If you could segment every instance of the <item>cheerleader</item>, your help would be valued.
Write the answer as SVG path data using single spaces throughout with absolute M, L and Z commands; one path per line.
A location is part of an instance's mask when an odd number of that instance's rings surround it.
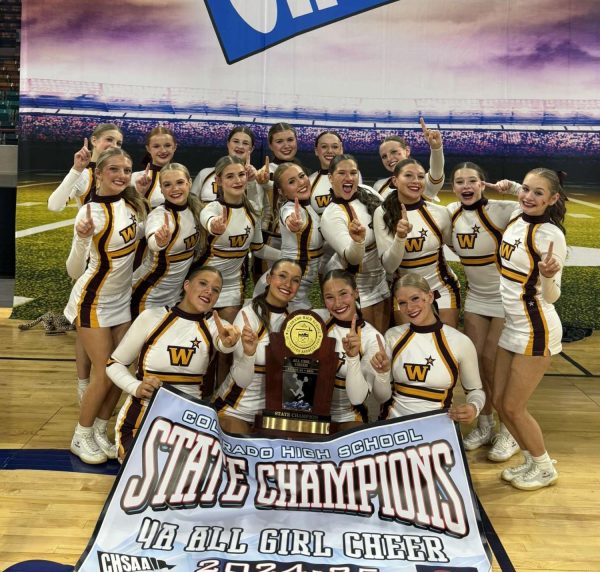
M 165 202 L 151 211 L 145 225 L 145 236 L 147 243 L 146 254 L 140 267 L 135 270 L 133 278 L 133 289 L 131 306 L 132 318 L 136 317 L 146 308 L 166 305 L 173 306 L 180 298 L 181 287 L 193 260 L 196 249 L 199 242 L 202 228 L 199 222 L 201 203 L 190 191 L 192 182 L 187 168 L 179 163 L 169 163 L 163 167 L 159 173 L 159 183 Z
M 267 286 L 265 291 L 254 298 L 251 304 L 243 308 L 236 317 L 234 323 L 241 331 L 241 343 L 235 347 L 233 365 L 224 383 L 220 386 L 214 404 L 218 412 L 221 427 L 228 432 L 246 434 L 252 430 L 256 414 L 260 413 L 265 406 L 266 347 L 268 346 L 270 333 L 279 332 L 284 321 L 288 314 L 288 306 L 300 287 L 303 271 L 297 262 L 287 259 L 280 259 L 274 263 L 267 276 Z
M 423 118 L 419 118 L 423 135 L 430 147 L 430 167 L 425 182 L 424 196 L 437 200 L 437 196 L 444 183 L 444 157 L 441 132 L 428 129 Z M 380 146 L 379 152 L 384 168 L 393 174 L 397 163 L 410 157 L 411 150 L 404 138 L 397 136 L 387 136 Z M 394 188 L 393 176 L 381 179 L 375 182 L 373 187 L 384 199 Z
M 391 275 L 396 274 L 403 275 L 409 271 L 413 271 L 423 276 L 429 283 L 436 296 L 441 321 L 453 327 L 457 326 L 460 303 L 460 292 L 457 278 L 446 262 L 443 251 L 443 244 L 451 244 L 451 223 L 449 214 L 445 207 L 426 202 L 422 198 L 425 185 L 425 170 L 415 159 L 406 159 L 396 164 L 393 181 L 396 192 L 389 193 L 384 202 L 374 213 L 373 226 L 379 255 L 386 271 Z M 402 313 L 395 308 L 394 315 L 396 324 L 401 323 Z
M 385 271 L 381 264 L 377 251 L 374 234 L 372 229 L 373 215 L 381 200 L 374 194 L 358 185 L 359 172 L 356 160 L 353 156 L 345 154 L 337 156 L 331 161 L 329 175 L 333 195 L 332 200 L 323 213 L 321 220 L 321 231 L 325 240 L 336 252 L 329 264 L 329 269 L 343 267 L 355 274 L 364 319 L 381 332 L 385 331 L 389 322 L 389 289 L 387 284 Z
M 148 202 L 152 209 L 164 202 L 164 197 L 161 191 L 159 181 L 159 172 L 166 165 L 172 161 L 175 152 L 177 148 L 177 144 L 174 132 L 170 128 L 159 126 L 150 131 L 146 138 L 146 154 L 143 160 L 143 164 L 145 164 L 145 170 L 133 173 L 132 178 L 132 183 Z
M 114 147 L 105 151 L 99 156 L 96 167 L 97 190 L 91 202 L 87 203 L 77 214 L 72 248 L 66 265 L 70 276 L 77 279 L 64 312 L 65 316 L 76 326 L 77 332 L 92 363 L 91 381 L 82 398 L 79 420 L 71 445 L 71 451 L 86 463 L 97 464 L 116 457 L 116 449 L 106 436 L 106 427 L 120 394 L 119 388 L 113 387 L 106 375 L 106 360 L 129 327 L 133 256 L 142 230 L 146 210 L 143 199 L 129 185 L 131 181 L 131 158 L 122 149 Z
M 561 351 L 562 326 L 554 305 L 561 292 L 561 277 L 566 255 L 566 243 L 563 224 L 565 213 L 565 196 L 558 175 L 549 169 L 539 168 L 531 171 L 526 175 L 518 196 L 522 214 L 511 221 L 504 232 L 500 249 L 501 274 L 500 289 L 505 315 L 505 324 L 500 337 L 496 356 L 493 395 L 494 405 L 523 452 L 524 462 L 518 466 L 505 469 L 500 476 L 518 489 L 533 490 L 555 484 L 558 474 L 546 450 L 540 426 L 527 409 L 528 401 L 550 365 L 551 357 Z
M 368 422 L 368 412 L 364 403 L 370 390 L 376 382 L 380 384 L 389 384 L 390 377 L 388 371 L 379 373 L 372 365 L 372 360 L 380 350 L 380 334 L 373 326 L 364 320 L 358 308 L 359 293 L 354 275 L 346 271 L 337 269 L 328 272 L 322 281 L 323 296 L 327 312 L 320 310 L 316 311 L 325 319 L 328 336 L 335 339 L 338 361 L 331 407 L 332 421 L 337 422 L 339 430 L 345 430 Z
M 244 286 L 242 274 L 242 265 L 250 250 L 265 259 L 276 260 L 280 257 L 280 252 L 263 243 L 260 219 L 245 195 L 247 177 L 244 162 L 236 157 L 225 156 L 218 160 L 215 167 L 216 179 L 222 197 L 206 206 L 201 212 L 200 223 L 209 235 L 206 252 L 200 259 L 204 264 L 212 266 L 220 270 L 223 276 L 223 286 L 220 297 L 215 306 L 222 317 L 231 322 L 241 308 Z
M 128 394 L 117 418 L 116 431 L 118 458 L 122 462 L 131 445 L 145 412 L 148 402 L 155 390 L 163 384 L 168 384 L 198 399 L 207 398 L 203 377 L 215 350 L 226 353 L 232 352 L 240 336 L 239 330 L 229 324 L 222 322 L 216 312 L 210 313 L 220 293 L 222 281 L 219 271 L 213 268 L 193 265 L 183 283 L 184 297 L 178 304 L 172 307 L 165 306 L 149 308 L 140 314 L 110 357 L 107 366 L 107 373 L 115 385 Z M 138 363 L 135 376 L 130 373 L 129 368 L 134 363 Z
M 62 212 L 70 200 L 75 199 L 79 207 L 90 201 L 96 183 L 94 174 L 97 160 L 102 152 L 113 147 L 121 147 L 123 142 L 123 135 L 121 129 L 116 125 L 109 122 L 97 125 L 90 138 L 92 150 L 88 150 L 88 139 L 85 138 L 82 148 L 74 154 L 74 165 L 61 183 L 53 192 L 48 199 L 48 210 L 55 212 Z
M 391 328 L 385 335 L 386 344 L 391 356 L 392 385 L 384 383 L 374 383 L 373 396 L 381 403 L 388 402 L 382 415 L 387 419 L 438 410 L 449 407 L 449 416 L 455 421 L 468 423 L 475 419 L 484 405 L 485 397 L 479 374 L 476 350 L 469 338 L 455 329 L 441 322 L 435 312 L 434 305 L 434 294 L 425 278 L 415 273 L 404 274 L 396 283 L 394 293 L 399 311 L 407 323 Z M 466 395 L 466 404 L 452 405 L 453 390 L 459 378 Z
M 452 222 L 452 248 L 460 258 L 468 282 L 467 293 L 464 308 L 464 332 L 476 346 L 479 363 L 479 369 L 486 394 L 486 403 L 478 419 L 478 425 L 463 439 L 465 449 L 472 450 L 493 441 L 493 446 L 488 453 L 489 460 L 505 461 L 518 451 L 518 446 L 502 422 L 497 436 L 493 432 L 494 424 L 491 387 L 493 379 L 495 354 L 504 321 L 504 314 L 500 292 L 500 270 L 498 254 L 503 232 L 518 206 L 514 201 L 500 200 L 488 200 L 483 194 L 485 186 L 485 175 L 479 166 L 469 161 L 455 166 L 451 174 L 453 190 L 459 201 L 447 206 Z
M 310 175 L 310 182 L 312 187 L 310 200 L 311 206 L 316 213 L 321 215 L 331 200 L 331 186 L 328 175 L 330 163 L 333 158 L 339 155 L 343 154 L 343 144 L 338 133 L 334 131 L 323 131 L 317 137 L 315 141 L 315 154 L 319 160 L 319 170 Z
M 280 209 L 280 227 L 282 240 L 281 251 L 282 257 L 299 261 L 302 271 L 302 280 L 300 288 L 291 305 L 291 310 L 307 309 L 312 307 L 309 297 L 310 292 L 318 272 L 320 258 L 322 254 L 323 240 L 320 230 L 320 218 L 311 207 L 311 186 L 308 177 L 301 167 L 293 163 L 282 163 L 274 173 L 274 189 L 287 200 Z M 254 291 L 255 296 L 263 291 L 266 286 L 266 281 L 269 274 L 268 270 L 259 280 Z
M 113 147 L 122 147 L 123 135 L 121 130 L 117 125 L 110 123 L 98 124 L 92 133 L 90 140 L 92 151 L 88 150 L 88 139 L 85 138 L 82 148 L 75 153 L 73 167 L 61 183 L 50 196 L 48 200 L 48 210 L 61 213 L 71 199 L 75 199 L 79 207 L 90 201 L 96 186 L 95 173 L 96 161 L 102 152 Z M 81 403 L 84 392 L 89 384 L 91 363 L 78 337 L 77 336 L 75 344 L 77 379 L 77 390 L 78 402 Z
M 264 205 L 263 190 L 259 183 L 266 183 L 269 179 L 269 172 L 266 173 L 266 177 L 261 175 L 257 181 L 257 169 L 250 164 L 251 155 L 255 147 L 255 135 L 251 128 L 236 125 L 228 134 L 226 147 L 228 155 L 238 157 L 245 162 L 248 182 L 247 189 L 247 196 L 257 211 L 262 212 Z M 215 166 L 202 169 L 193 181 L 191 192 L 204 203 L 212 202 L 217 199 L 217 192 L 218 188 L 215 179 Z

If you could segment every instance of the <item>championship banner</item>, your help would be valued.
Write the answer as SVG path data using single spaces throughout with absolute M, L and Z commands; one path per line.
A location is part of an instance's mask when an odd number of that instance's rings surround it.
M 490 552 L 480 526 L 457 430 L 451 420 L 443 413 L 381 423 L 318 441 L 233 437 L 221 433 L 215 410 L 174 390 L 160 388 L 150 405 L 133 447 L 113 487 L 93 535 L 75 570 L 86 572 L 112 572 L 142 570 L 171 570 L 183 572 L 395 572 L 407 570 L 426 571 L 491 571 Z

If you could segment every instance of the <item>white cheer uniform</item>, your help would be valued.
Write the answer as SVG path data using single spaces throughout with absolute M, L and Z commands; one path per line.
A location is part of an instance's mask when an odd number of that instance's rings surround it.
M 121 194 L 114 196 L 95 196 L 89 204 L 94 225 L 94 233 L 92 237 L 81 239 L 75 231 L 70 255 L 67 261 L 67 271 L 72 278 L 77 279 L 64 312 L 67 319 L 78 326 L 85 327 L 111 327 L 130 321 L 130 304 L 134 253 L 139 239 L 143 234 L 143 226 L 139 222 L 134 208 L 123 199 Z M 75 224 L 87 217 L 87 206 L 80 209 L 75 220 Z
M 153 164 L 152 163 L 149 174 L 151 178 L 151 182 L 147 191 L 145 192 L 144 197 L 152 209 L 165 202 L 164 196 L 162 193 L 159 180 L 159 172 L 163 168 Z M 146 171 L 137 171 L 132 174 L 131 181 L 131 186 L 135 187 L 136 182 Z
M 563 233 L 546 215 L 534 217 L 522 214 L 510 222 L 503 235 L 500 250 L 501 274 L 500 289 L 505 315 L 505 325 L 499 341 L 499 346 L 509 351 L 524 355 L 537 356 L 554 355 L 561 352 L 562 326 L 553 304 L 559 298 L 562 273 L 567 253 L 566 239 Z M 539 273 L 538 263 L 546 256 L 550 242 L 553 242 L 553 256 L 561 263 L 561 269 L 553 278 L 545 278 Z
M 483 198 L 471 205 L 464 205 L 457 201 L 447 206 L 452 222 L 452 244 L 454 252 L 459 256 L 467 279 L 467 293 L 464 305 L 464 310 L 478 315 L 490 317 L 504 317 L 500 292 L 500 266 L 498 254 L 503 232 L 518 207 L 517 202 L 505 200 L 490 200 Z
M 372 226 L 372 218 L 365 205 L 355 198 L 348 201 L 332 196 L 332 200 L 321 216 L 321 232 L 325 240 L 334 250 L 336 254 L 329 263 L 327 270 L 337 267 L 346 269 L 355 275 L 360 297 L 361 308 L 365 308 L 376 304 L 388 298 L 389 294 L 385 271 L 381 264 L 376 246 L 375 237 Z M 362 244 L 353 241 L 349 233 L 348 226 L 353 217 L 352 209 L 366 230 L 366 237 Z
M 250 250 L 258 255 L 275 260 L 279 258 L 279 252 L 264 245 L 261 231 L 260 222 L 243 204 L 231 205 L 219 200 L 208 204 L 202 211 L 200 217 L 201 224 L 209 234 L 206 252 L 200 259 L 202 263 L 216 268 L 222 273 L 223 279 L 221 294 L 215 307 L 220 308 L 231 306 L 241 305 L 243 297 L 242 265 Z M 223 213 L 223 205 L 227 213 L 227 227 L 222 235 L 214 235 L 210 229 L 211 220 L 216 217 L 221 217 Z
M 419 413 L 439 410 L 451 406 L 454 385 L 460 380 L 467 397 L 467 403 L 474 404 L 478 414 L 485 402 L 485 394 L 482 389 L 475 347 L 469 338 L 457 330 L 438 321 L 435 325 L 421 327 L 408 324 L 394 327 L 387 331 L 385 337 L 387 345 L 391 352 L 393 393 L 390 400 L 384 408 L 384 417 L 388 419 Z
M 87 168 L 80 172 L 72 168 L 57 188 L 53 192 L 48 199 L 48 210 L 55 212 L 63 211 L 70 200 L 76 200 L 78 206 L 81 207 L 92 199 L 93 192 L 96 186 L 95 171 L 96 163 L 90 162 Z
M 281 257 L 298 261 L 302 269 L 302 281 L 294 299 L 289 303 L 290 311 L 301 309 L 308 309 L 312 307 L 309 297 L 310 292 L 318 273 L 319 263 L 323 250 L 323 240 L 320 230 L 320 217 L 315 213 L 308 200 L 299 202 L 301 207 L 300 212 L 303 226 L 301 230 L 296 233 L 289 230 L 285 222 L 288 217 L 295 212 L 295 203 L 291 201 L 286 202 L 280 209 Z M 258 281 L 254 291 L 253 298 L 262 293 L 267 288 L 266 276 L 270 274 L 268 270 Z
M 192 263 L 199 233 L 192 211 L 186 205 L 178 206 L 167 201 L 153 210 L 148 216 L 145 225 L 145 235 L 148 247 L 141 265 L 135 271 L 133 277 L 133 288 L 131 306 L 133 318 L 147 308 L 167 305 L 172 306 L 179 301 L 184 280 Z M 154 234 L 164 225 L 165 213 L 169 216 L 169 226 L 172 231 L 172 238 L 166 246 L 159 248 Z
M 129 449 L 147 407 L 147 400 L 134 397 L 144 377 L 155 376 L 163 383 L 168 384 L 199 399 L 209 397 L 203 389 L 203 378 L 216 348 L 223 353 L 230 353 L 234 349 L 223 347 L 218 336 L 217 326 L 210 314 L 189 314 L 176 306 L 172 308 L 158 307 L 145 310 L 132 324 L 107 363 L 106 373 L 116 385 L 126 392 L 128 396 L 118 415 L 116 427 L 117 444 L 121 459 Z M 129 365 L 138 362 L 135 376 L 130 373 Z
M 218 390 L 214 404 L 220 416 L 229 416 L 239 418 L 253 425 L 255 419 L 255 415 L 261 412 L 265 407 L 266 349 L 270 342 L 269 333 L 251 305 L 246 305 L 236 316 L 233 324 L 241 330 L 245 327 L 242 312 L 244 312 L 253 330 L 258 333 L 258 344 L 254 356 L 245 356 L 241 341 L 236 345 L 233 364 L 227 377 Z M 284 321 L 288 314 L 287 309 L 270 306 L 270 332 L 279 332 Z
M 375 379 L 379 376 L 378 384 L 389 380 L 389 374 L 377 374 L 371 365 L 370 361 L 374 354 L 379 351 L 377 337 L 382 335 L 370 324 L 361 318 L 357 319 L 356 328 L 360 341 L 359 355 L 350 359 L 346 354 L 343 347 L 343 339 L 350 333 L 351 323 L 339 320 L 331 316 L 327 310 L 321 309 L 316 311 L 325 321 L 328 336 L 336 340 L 335 348 L 338 358 L 338 362 L 331 405 L 331 417 L 334 422 L 344 422 L 357 421 L 368 422 L 368 410 L 364 403 L 353 405 L 348 395 L 354 388 L 354 392 L 363 388 L 364 397 L 373 386 Z
M 447 264 L 443 251 L 443 244 L 451 244 L 451 222 L 449 214 L 445 207 L 421 200 L 414 204 L 405 205 L 409 222 L 412 226 L 412 232 L 404 239 L 398 238 L 395 232 L 390 232 L 384 222 L 384 206 L 380 206 L 374 213 L 373 222 L 378 252 L 386 272 L 393 274 L 397 272 L 400 276 L 409 272 L 414 272 L 424 277 L 432 290 L 438 292 L 437 304 L 440 309 L 460 308 L 460 290 L 457 277 Z

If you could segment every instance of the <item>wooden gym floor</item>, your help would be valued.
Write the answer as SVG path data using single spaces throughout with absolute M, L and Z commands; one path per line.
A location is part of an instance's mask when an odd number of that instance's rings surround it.
M 554 487 L 529 493 L 515 490 L 499 480 L 499 473 L 505 465 L 487 462 L 485 448 L 468 453 L 471 474 L 477 495 L 514 568 L 520 572 L 535 570 L 553 571 L 600 570 L 600 331 L 581 341 L 564 345 L 564 355 L 555 357 L 551 369 L 532 398 L 531 409 L 543 428 L 548 450 L 558 461 L 559 481 Z M 34 469 L 36 463 L 45 461 L 33 458 L 25 468 L 7 469 L 0 463 L 0 570 L 21 561 L 43 559 L 69 564 L 75 563 L 86 545 L 114 478 L 107 475 Z M 39 327 L 29 331 L 19 331 L 18 322 L 0 317 L 0 398 L 3 404 L 0 419 L 0 461 L 7 456 L 7 450 L 36 449 L 68 449 L 78 410 L 76 396 L 72 333 L 48 337 Z M 511 569 L 494 562 L 494 570 Z M 68 463 L 71 455 L 65 452 L 64 457 Z

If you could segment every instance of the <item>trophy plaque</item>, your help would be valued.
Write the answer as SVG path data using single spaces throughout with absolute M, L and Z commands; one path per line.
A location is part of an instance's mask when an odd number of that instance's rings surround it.
M 291 313 L 284 322 L 280 332 L 270 334 L 270 342 L 266 350 L 266 386 L 265 409 L 257 416 L 255 427 L 258 432 L 266 434 L 290 437 L 328 435 L 331 431 L 330 408 L 338 359 L 335 349 L 336 343 L 335 339 L 328 337 L 323 320 L 314 312 L 307 310 L 301 310 Z

